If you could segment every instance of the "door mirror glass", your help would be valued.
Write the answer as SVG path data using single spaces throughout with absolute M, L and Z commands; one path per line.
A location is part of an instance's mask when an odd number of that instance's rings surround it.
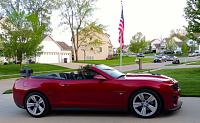
M 106 78 L 104 76 L 100 75 L 96 75 L 95 74 L 94 79 L 101 80 L 106 80 Z

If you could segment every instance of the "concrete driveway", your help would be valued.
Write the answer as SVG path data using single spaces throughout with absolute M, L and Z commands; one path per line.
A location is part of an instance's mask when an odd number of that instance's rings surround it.
M 143 119 L 135 117 L 128 113 L 118 112 L 99 112 L 77 111 L 55 111 L 53 112 L 48 116 L 41 118 L 33 118 L 28 115 L 25 110 L 19 108 L 15 106 L 14 101 L 13 103 L 12 95 L 0 95 L 0 123 L 12 123 L 16 122 L 21 123 L 70 123 L 199 123 L 200 119 L 200 98 L 198 98 L 186 97 L 182 98 L 183 102 L 183 107 L 178 111 L 173 113 L 167 114 L 163 114 L 155 118 L 149 119 Z
M 7 90 L 12 89 L 14 82 L 16 79 L 3 79 L 5 80 L 0 80 L 0 94 L 1 94 Z

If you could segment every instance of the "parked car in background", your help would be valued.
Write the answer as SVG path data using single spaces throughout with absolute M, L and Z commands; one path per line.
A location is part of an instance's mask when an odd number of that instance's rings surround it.
M 7 65 L 9 63 L 7 58 L 3 57 L 0 58 L 0 63 L 3 65 Z
M 174 51 L 169 50 L 167 50 L 163 52 L 165 53 L 163 54 L 174 54 Z
M 16 64 L 20 64 L 22 63 L 18 60 L 14 60 L 13 63 Z
M 172 60 L 177 59 L 177 57 L 175 56 L 167 56 L 167 61 L 174 61 Z
M 140 117 L 147 118 L 156 116 L 164 110 L 168 110 L 172 111 L 180 109 L 182 104 L 180 100 L 180 90 L 179 86 L 178 81 L 169 77 L 163 75 L 147 74 L 126 74 L 122 73 L 115 69 L 104 65 L 90 65 L 83 68 L 76 72 L 64 73 L 66 72 L 46 74 L 37 76 L 24 76 L 27 78 L 21 78 L 16 80 L 13 87 L 13 96 L 15 104 L 19 107 L 25 109 L 31 116 L 36 117 L 40 117 L 44 116 L 50 112 L 50 110 L 60 108 L 82 109 L 111 110 L 115 109 L 120 110 L 129 110 L 133 113 Z
M 174 58 L 172 62 L 172 64 L 180 64 L 180 60 L 178 58 Z
M 197 53 L 193 52 L 194 53 L 189 53 L 188 56 L 191 57 L 197 56 Z
M 167 58 L 168 56 L 164 54 L 158 54 L 160 55 L 155 55 L 154 62 L 155 63 L 159 63 L 168 61 L 167 60 Z
M 200 51 L 198 50 L 195 51 L 195 52 L 197 56 L 200 56 Z
M 162 56 L 156 56 L 154 59 L 154 63 L 159 63 L 163 62 Z
M 176 50 L 175 49 L 174 54 L 182 54 L 182 51 L 180 50 Z
M 136 56 L 139 57 L 143 57 L 146 56 L 142 53 L 137 53 Z

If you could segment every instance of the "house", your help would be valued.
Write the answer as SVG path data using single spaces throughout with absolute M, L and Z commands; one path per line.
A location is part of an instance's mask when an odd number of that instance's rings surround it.
M 55 41 L 50 35 L 47 35 L 43 40 L 40 45 L 44 47 L 43 48 L 41 52 L 40 56 L 36 56 L 35 61 L 38 63 L 68 63 L 72 61 L 72 53 L 71 50 L 73 49 L 64 42 L 59 41 Z
M 166 47 L 166 41 L 164 40 L 157 39 L 153 39 L 151 42 L 151 50 L 155 53 L 159 53 L 163 52 L 163 51 Z
M 176 50 L 175 48 L 174 52 L 177 53 L 180 52 L 178 53 L 182 52 L 182 47 L 183 41 L 181 40 L 177 37 L 173 37 L 172 39 L 175 43 Z
M 102 34 L 98 34 L 92 35 L 94 36 L 90 39 L 92 40 L 96 40 L 98 39 L 103 41 L 102 44 L 96 46 L 94 45 L 89 45 L 85 43 L 83 43 L 81 44 L 79 49 L 78 50 L 78 60 L 101 60 L 110 59 L 113 55 L 113 46 L 109 38 L 110 36 L 108 34 L 104 33 Z

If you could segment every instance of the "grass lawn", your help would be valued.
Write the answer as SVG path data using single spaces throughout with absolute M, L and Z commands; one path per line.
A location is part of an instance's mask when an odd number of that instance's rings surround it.
M 188 65 L 200 65 L 200 61 L 196 61 L 198 62 L 195 62 L 187 64 Z
M 119 66 L 120 62 L 120 57 L 115 57 L 117 58 L 114 58 L 110 60 L 86 60 L 85 61 L 83 60 L 77 62 L 81 63 L 96 64 L 104 64 L 110 66 Z M 135 64 L 135 61 L 136 57 L 123 56 L 122 61 L 123 59 L 123 65 L 128 65 Z M 141 58 L 143 63 L 148 63 L 153 62 L 153 59 L 151 58 Z
M 181 92 L 182 96 L 200 96 L 200 68 L 185 68 L 181 69 L 175 69 L 165 70 L 161 70 L 153 72 L 154 73 L 156 73 L 166 75 L 176 79 L 177 81 L 178 79 L 181 88 Z
M 64 71 L 68 71 L 72 70 L 67 68 L 54 65 L 44 64 L 27 64 L 29 65 L 25 65 L 27 66 L 32 69 L 33 69 L 34 73 L 36 74 L 47 73 L 49 71 L 55 71 L 60 72 Z M 0 65 L 0 79 L 6 79 L 10 78 L 19 77 L 19 75 L 20 65 L 12 64 L 8 64 L 10 65 Z M 17 75 L 12 75 L 14 74 L 19 74 Z M 25 66 L 24 64 L 23 66 Z M 5 75 L 7 76 L 4 76 Z
M 12 89 L 8 89 L 10 90 L 6 90 L 5 92 L 2 93 L 5 94 L 11 94 L 13 92 Z

